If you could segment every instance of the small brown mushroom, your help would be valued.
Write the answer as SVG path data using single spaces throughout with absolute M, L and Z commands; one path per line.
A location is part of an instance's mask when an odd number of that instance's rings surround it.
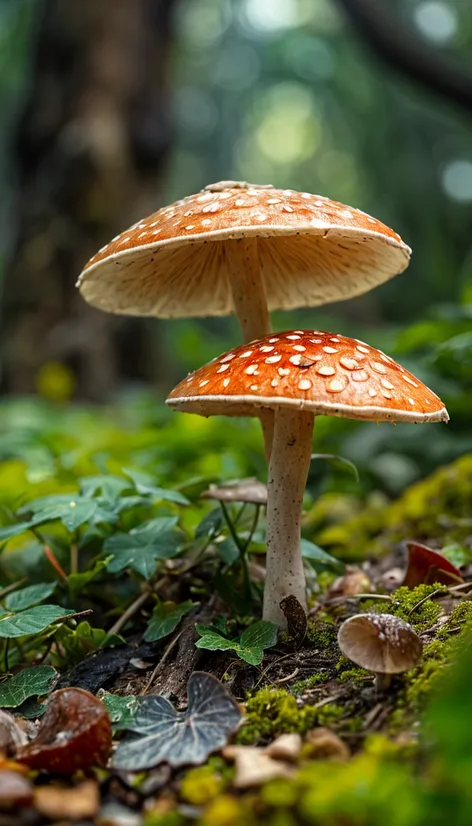
M 358 665 L 376 674 L 376 689 L 381 690 L 386 689 L 391 681 L 391 675 L 409 670 L 417 664 L 422 654 L 422 642 L 412 627 L 400 618 L 387 614 L 368 613 L 355 615 L 343 622 L 338 632 L 338 642 L 341 652 Z

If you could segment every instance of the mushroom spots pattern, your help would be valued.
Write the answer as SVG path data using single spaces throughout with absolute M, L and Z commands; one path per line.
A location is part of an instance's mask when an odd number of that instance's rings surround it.
M 382 352 L 355 339 L 316 330 L 297 330 L 264 337 L 247 345 L 242 345 L 223 355 L 188 376 L 169 395 L 168 404 L 182 410 L 208 415 L 218 413 L 228 415 L 257 415 L 257 407 L 273 408 L 294 406 L 302 410 L 357 419 L 370 419 L 376 421 L 447 421 L 448 417 L 442 401 L 420 381 Z

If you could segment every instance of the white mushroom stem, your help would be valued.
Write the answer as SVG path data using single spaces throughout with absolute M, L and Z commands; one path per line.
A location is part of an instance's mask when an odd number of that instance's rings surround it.
M 232 296 L 235 312 L 242 331 L 244 342 L 249 342 L 262 337 L 271 333 L 272 329 L 264 283 L 260 269 L 257 237 L 252 238 L 243 238 L 231 241 L 226 241 L 224 246 Z M 273 426 L 273 411 L 263 410 L 259 416 L 263 432 L 267 462 L 270 458 Z
M 270 334 L 272 330 L 264 283 L 261 272 L 258 251 L 258 239 L 249 237 L 225 242 L 226 261 L 235 312 L 243 334 L 243 341 L 248 342 L 266 335 Z
M 280 408 L 275 411 L 273 446 L 269 467 L 267 515 L 267 541 L 266 578 L 264 596 L 263 619 L 276 623 L 284 631 L 288 625 L 280 606 L 280 601 L 290 595 L 294 595 L 306 611 L 307 606 L 305 577 L 300 545 L 302 502 L 310 464 L 312 435 L 315 417 L 312 413 L 293 408 Z

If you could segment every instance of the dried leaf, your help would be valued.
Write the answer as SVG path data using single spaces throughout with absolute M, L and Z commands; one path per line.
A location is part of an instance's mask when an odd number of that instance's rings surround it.
M 319 727 L 309 731 L 306 736 L 306 743 L 303 749 L 304 756 L 312 758 L 323 759 L 329 758 L 343 761 L 349 759 L 350 755 L 349 747 L 333 732 L 329 728 L 323 727 Z
M 31 806 L 33 799 L 33 787 L 30 781 L 19 773 L 15 771 L 7 770 L 0 770 L 0 811 L 9 811 L 18 812 L 18 809 Z
M 280 601 L 280 607 L 287 621 L 287 627 L 288 633 L 292 639 L 294 645 L 298 648 L 301 644 L 306 636 L 308 624 L 306 612 L 297 598 L 293 595 L 289 595 Z
M 205 491 L 201 494 L 201 498 L 211 499 L 226 502 L 243 502 L 261 505 L 267 504 L 267 486 L 255 478 L 248 479 L 234 482 L 222 485 L 210 485 L 209 489 Z
M 420 584 L 431 584 L 438 583 L 446 585 L 455 585 L 464 581 L 459 570 L 444 556 L 439 552 L 417 542 L 410 541 L 406 543 L 408 552 L 408 565 L 403 585 L 411 589 Z
M 28 742 L 28 738 L 23 730 L 12 715 L 4 711 L 0 711 L 0 751 L 3 755 L 10 756 L 14 756 L 18 748 L 24 745 Z
M 236 769 L 233 784 L 236 789 L 243 789 L 260 786 L 273 779 L 290 777 L 293 770 L 289 765 L 279 760 L 274 759 L 266 753 L 264 749 L 250 746 L 229 746 L 223 750 L 223 756 L 227 759 L 235 762 Z
M 107 710 L 103 703 L 85 690 L 76 688 L 65 688 L 57 691 L 52 694 L 40 724 L 37 737 L 19 752 L 18 759 L 32 768 L 45 770 L 54 773 L 70 775 L 79 769 L 86 770 L 93 766 L 106 766 L 111 749 L 111 724 Z
M 302 747 L 302 737 L 297 733 L 287 733 L 279 736 L 265 749 L 265 754 L 276 760 L 283 760 L 289 762 L 296 762 L 300 755 Z
M 68 788 L 57 786 L 43 786 L 36 789 L 34 797 L 35 806 L 39 813 L 52 820 L 69 820 L 73 821 L 92 818 L 98 814 L 100 803 L 100 798 L 98 784 L 92 780 L 88 780 L 73 788 Z
M 191 764 L 195 765 L 203 763 L 209 754 L 225 745 L 229 737 L 239 725 L 241 714 L 239 707 L 217 679 L 203 672 L 194 672 L 187 683 L 188 705 L 186 712 L 178 713 L 167 699 L 157 695 L 140 698 L 137 712 L 128 727 L 134 733 L 119 745 L 112 762 L 114 768 L 136 771 L 151 768 L 165 761 L 174 767 Z

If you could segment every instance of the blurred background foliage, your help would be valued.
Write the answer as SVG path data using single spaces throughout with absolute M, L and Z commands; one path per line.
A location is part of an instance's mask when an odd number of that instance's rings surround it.
M 345 10 L 350 3 L 332 0 L 143 0 L 70 0 L 66 7 L 61 0 L 0 0 L 0 132 L 2 307 L 2 385 L 5 394 L 38 394 L 56 415 L 60 431 L 74 426 L 64 419 L 67 401 L 122 402 L 116 418 L 140 429 L 142 407 L 157 432 L 171 417 L 161 408 L 164 395 L 182 375 L 240 341 L 234 319 L 157 321 L 113 318 L 87 308 L 74 289 L 75 278 L 89 256 L 126 225 L 161 206 L 219 179 L 240 179 L 321 193 L 368 211 L 396 229 L 413 248 L 412 264 L 402 276 L 358 299 L 326 307 L 274 314 L 275 329 L 315 326 L 358 337 L 386 350 L 430 385 L 445 400 L 451 415 L 451 425 L 381 427 L 323 418 L 315 429 L 321 449 L 341 452 L 359 464 L 363 490 L 379 489 L 390 495 L 472 448 L 472 252 L 470 231 L 472 203 L 472 109 L 418 84 L 371 54 Z M 472 46 L 472 8 L 466 0 L 399 0 L 376 4 L 391 15 L 396 27 L 430 50 L 431 57 L 456 61 L 467 76 Z M 255 423 L 189 422 L 175 424 L 176 443 L 199 436 L 198 456 L 204 465 L 209 451 L 226 455 L 215 463 L 222 474 L 263 470 L 260 441 Z M 23 419 L 14 404 L 6 415 L 14 425 Z M 45 413 L 42 406 L 33 406 L 39 421 Z M 339 483 L 352 490 L 352 478 Z

